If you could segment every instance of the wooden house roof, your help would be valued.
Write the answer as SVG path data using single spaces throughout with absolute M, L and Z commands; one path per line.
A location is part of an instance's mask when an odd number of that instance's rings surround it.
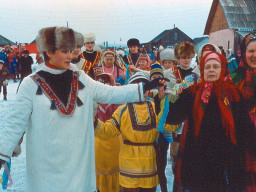
M 256 30 L 256 0 L 213 0 L 213 1 L 208 18 L 205 29 L 204 33 L 205 35 L 209 35 L 211 26 L 218 4 L 219 2 L 222 8 L 228 24 L 229 29 L 235 29 L 241 31 L 251 31 Z
M 11 45 L 15 45 L 15 43 L 6 38 L 1 35 L 0 36 L 0 46 L 3 46 L 8 44 Z

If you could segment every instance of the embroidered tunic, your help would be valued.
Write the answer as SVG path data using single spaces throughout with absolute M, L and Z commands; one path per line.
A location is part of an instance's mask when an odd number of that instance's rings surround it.
M 15 105 L 11 115 L 7 120 L 5 128 L 1 134 L 0 145 L 0 158 L 8 162 L 13 151 L 25 130 L 26 132 L 26 159 L 27 169 L 26 192 L 68 192 L 72 191 L 81 192 L 91 192 L 96 190 L 95 171 L 94 135 L 93 122 L 93 101 L 104 103 L 114 103 L 135 102 L 143 98 L 142 84 L 117 87 L 107 86 L 93 80 L 82 71 L 79 70 L 77 77 L 72 76 L 72 81 L 78 80 L 77 83 L 81 82 L 84 86 L 82 90 L 77 90 L 80 86 L 74 89 L 72 84 L 68 103 L 72 103 L 70 99 L 74 98 L 70 95 L 77 94 L 83 104 L 77 107 L 77 97 L 73 110 L 67 114 L 60 111 L 62 110 L 51 110 L 52 100 L 48 99 L 53 95 L 48 95 L 42 85 L 43 94 L 37 94 L 39 89 L 37 83 L 29 76 L 24 79 L 20 86 Z M 61 74 L 67 70 L 55 70 L 43 65 L 41 70 L 53 74 Z M 56 95 L 58 100 L 54 107 L 58 108 L 59 97 Z M 71 65 L 71 69 L 75 71 L 75 66 Z
M 99 137 L 108 138 L 117 135 L 121 133 L 123 140 L 125 141 L 121 148 L 119 156 L 120 178 L 120 185 L 127 188 L 151 188 L 155 187 L 158 183 L 157 169 L 156 162 L 156 155 L 155 150 L 153 145 L 156 141 L 158 137 L 157 127 L 158 123 L 155 112 L 154 105 L 152 102 L 145 102 L 141 104 L 125 104 L 121 106 L 116 110 L 112 116 L 112 118 L 104 123 L 99 120 L 96 121 L 95 128 L 95 135 Z M 164 127 L 169 131 L 173 131 L 179 127 L 178 125 Z

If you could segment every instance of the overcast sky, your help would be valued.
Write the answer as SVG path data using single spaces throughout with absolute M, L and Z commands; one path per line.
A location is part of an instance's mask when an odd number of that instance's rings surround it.
M 96 35 L 96 43 L 106 42 L 120 44 L 120 38 L 125 45 L 129 38 L 138 38 L 142 44 L 149 41 L 166 29 L 172 29 L 174 25 L 184 32 L 192 38 L 203 36 L 205 26 L 209 13 L 211 5 L 213 0 L 71 0 L 0 0 L 0 35 L 5 37 L 14 42 L 29 43 L 34 40 L 39 30 L 44 27 L 55 26 L 67 26 L 68 21 L 68 26 L 79 32 L 83 33 L 94 32 Z

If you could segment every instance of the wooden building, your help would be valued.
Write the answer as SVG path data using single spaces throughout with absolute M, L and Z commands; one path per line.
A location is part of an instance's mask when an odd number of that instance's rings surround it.
M 189 41 L 193 43 L 195 42 L 187 35 L 179 29 L 176 27 L 175 27 L 172 29 L 166 30 L 161 33 L 149 42 L 147 43 L 143 43 L 142 46 L 143 44 L 146 49 L 146 50 L 150 50 L 150 52 L 153 47 L 159 48 L 160 44 L 161 45 L 165 48 L 170 47 L 174 48 L 177 44 L 183 41 Z
M 0 46 L 2 47 L 6 45 L 15 45 L 15 43 L 6 38 L 1 35 L 0 36 Z
M 235 52 L 239 50 L 241 41 L 245 35 L 252 31 L 256 31 L 256 0 L 213 0 L 213 1 L 208 18 L 205 28 L 204 35 L 209 35 L 209 42 L 214 44 L 218 46 L 223 46 L 224 50 L 231 49 Z

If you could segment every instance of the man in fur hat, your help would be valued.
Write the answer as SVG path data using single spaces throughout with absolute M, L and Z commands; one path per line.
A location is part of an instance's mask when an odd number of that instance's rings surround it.
M 94 33 L 88 33 L 84 35 L 84 45 L 86 49 L 81 55 L 81 59 L 82 57 L 85 61 L 82 67 L 82 70 L 87 74 L 94 79 L 93 67 L 99 64 L 101 56 L 101 52 L 99 51 L 94 51 L 95 41 L 96 40 L 95 35 Z
M 134 38 L 127 40 L 127 45 L 129 49 L 129 54 L 124 56 L 123 59 L 124 62 L 128 65 L 130 65 L 137 66 L 138 60 L 141 54 L 139 52 L 140 43 L 138 39 Z

